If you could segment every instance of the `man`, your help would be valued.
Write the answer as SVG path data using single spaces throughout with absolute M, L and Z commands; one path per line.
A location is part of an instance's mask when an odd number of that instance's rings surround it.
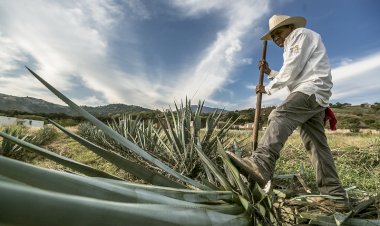
M 306 19 L 302 17 L 293 17 L 282 15 L 273 15 L 269 21 L 269 31 L 260 39 L 265 40 L 271 40 L 278 46 L 284 49 L 283 58 L 283 65 L 278 72 L 270 69 L 265 61 L 259 61 L 259 68 L 264 70 L 271 82 L 265 86 L 256 86 L 256 92 L 266 93 L 269 95 L 278 90 L 287 87 L 290 93 L 284 102 L 270 113 L 268 126 L 257 148 L 250 157 L 238 158 L 234 153 L 229 153 L 230 158 L 243 173 L 263 187 L 272 179 L 274 173 L 276 161 L 279 157 L 280 151 L 288 138 L 296 128 L 300 126 L 300 134 L 306 150 L 310 152 L 310 158 L 316 174 L 316 181 L 320 194 L 336 196 L 338 201 L 318 199 L 317 201 L 322 201 L 332 205 L 338 209 L 346 210 L 350 207 L 345 191 L 342 187 L 338 176 L 331 151 L 328 145 L 324 129 L 323 119 L 325 114 L 325 110 L 328 106 L 332 85 L 331 70 L 325 48 L 322 42 L 320 35 L 310 29 L 304 28 L 306 24 Z

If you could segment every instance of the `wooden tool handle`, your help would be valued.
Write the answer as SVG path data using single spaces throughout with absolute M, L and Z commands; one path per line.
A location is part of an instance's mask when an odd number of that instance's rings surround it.
M 259 124 L 259 120 L 261 112 L 262 93 L 260 91 L 258 94 L 257 92 L 256 105 L 255 114 L 254 118 L 253 133 L 253 150 L 256 150 L 258 143 L 258 136 Z M 264 61 L 266 60 L 267 40 L 263 41 L 262 56 L 262 60 Z M 259 77 L 259 85 L 263 86 L 264 74 L 264 67 L 261 67 Z

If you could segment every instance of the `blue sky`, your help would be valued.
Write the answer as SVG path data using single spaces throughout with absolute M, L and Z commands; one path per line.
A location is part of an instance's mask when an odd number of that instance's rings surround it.
M 206 99 L 206 105 L 231 110 L 255 107 L 256 96 L 253 90 L 257 83 L 259 74 L 257 64 L 261 56 L 262 41 L 258 39 L 268 30 L 268 19 L 274 14 L 284 14 L 294 16 L 304 16 L 307 20 L 307 27 L 320 33 L 327 49 L 331 64 L 334 85 L 331 103 L 346 102 L 354 104 L 380 102 L 380 25 L 380 1 L 374 0 L 292 0 L 111 0 L 67 0 L 63 1 L 43 0 L 20 0 L 16 1 L 0 1 L 0 93 L 18 96 L 30 96 L 60 104 L 64 104 L 27 72 L 24 65 L 28 66 L 79 105 L 99 106 L 114 103 L 137 105 L 153 109 L 162 109 L 187 97 L 194 103 Z M 271 68 L 279 70 L 282 63 L 282 50 L 269 41 L 267 59 Z M 288 92 L 284 89 L 270 96 L 264 95 L 263 106 L 278 105 Z

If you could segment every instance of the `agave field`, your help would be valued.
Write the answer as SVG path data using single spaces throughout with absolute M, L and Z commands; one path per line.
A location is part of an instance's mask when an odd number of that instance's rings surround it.
M 97 156 L 94 161 L 107 162 L 113 169 L 122 170 L 125 174 L 120 174 L 116 171 L 99 169 L 84 161 L 77 161 L 54 152 L 45 147 L 44 142 L 57 135 L 54 128 L 46 127 L 36 136 L 23 135 L 19 128 L 8 128 L 0 132 L 2 143 L 0 159 L 0 225 L 11 225 L 292 225 L 299 224 L 328 225 L 380 225 L 374 192 L 363 200 L 356 200 L 354 209 L 347 213 L 339 213 L 322 206 L 314 205 L 306 202 L 307 198 L 315 195 L 305 182 L 310 173 L 308 168 L 289 174 L 289 165 L 282 164 L 284 174 L 277 175 L 273 181 L 274 189 L 266 193 L 253 181 L 249 181 L 239 173 L 226 155 L 226 150 L 233 151 L 239 155 L 250 150 L 246 136 L 235 135 L 230 131 L 233 121 L 227 121 L 222 128 L 217 128 L 222 112 L 215 112 L 209 115 L 202 129 L 201 116 L 203 103 L 199 103 L 196 111 L 192 112 L 190 101 L 186 101 L 165 112 L 153 122 L 134 119 L 126 115 L 105 124 L 81 108 L 28 68 L 31 73 L 52 92 L 89 122 L 81 124 L 75 133 L 53 121 L 49 121 L 69 138 Z M 21 150 L 26 150 L 50 160 L 62 166 L 61 170 L 50 169 L 11 158 Z

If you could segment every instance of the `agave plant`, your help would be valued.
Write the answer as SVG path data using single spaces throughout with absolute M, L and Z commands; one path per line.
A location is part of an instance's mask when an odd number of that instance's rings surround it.
M 11 155 L 13 153 L 17 152 L 22 148 L 9 141 L 6 139 L 4 139 L 1 144 L 1 149 L 0 154 L 7 156 Z M 4 132 L 20 138 L 24 140 L 26 138 L 27 138 L 26 132 L 26 128 L 22 126 L 10 126 L 3 129 Z
M 164 162 L 168 162 L 167 156 L 163 150 L 163 146 L 159 144 L 160 136 L 162 129 L 156 127 L 152 120 L 146 121 L 142 120 L 140 117 L 134 118 L 130 115 L 125 114 L 117 118 L 112 119 L 107 125 L 118 133 L 148 152 L 148 153 Z M 78 125 L 78 134 L 84 138 L 99 145 L 100 146 L 108 150 L 112 150 L 117 153 L 127 158 L 137 162 L 144 163 L 144 160 L 140 158 L 131 151 L 125 149 L 125 147 L 121 145 L 96 127 L 87 122 Z
M 36 132 L 30 132 L 28 128 L 22 125 L 17 125 L 13 126 L 4 127 L 3 132 L 19 138 L 33 144 L 38 145 L 43 145 L 48 142 L 52 140 L 56 135 L 57 134 L 54 128 L 50 126 L 45 126 L 41 129 Z M 18 154 L 18 152 L 23 148 L 13 143 L 6 139 L 4 139 L 1 144 L 1 148 L 0 153 L 6 156 L 12 156 Z
M 94 125 L 107 136 L 115 140 L 119 144 L 162 171 L 153 171 L 128 159 L 112 150 L 108 150 L 82 138 L 53 122 L 60 129 L 95 153 L 121 168 L 144 180 L 151 185 L 132 183 L 59 155 L 0 131 L 0 136 L 15 143 L 29 150 L 42 155 L 74 170 L 81 174 L 76 174 L 45 169 L 0 156 L 0 224 L 37 225 L 197 225 L 278 225 L 270 199 L 256 184 L 246 184 L 242 179 L 239 173 L 227 157 L 222 142 L 223 134 L 227 127 L 220 129 L 214 137 L 209 129 L 216 125 L 209 120 L 204 137 L 201 139 L 198 132 L 192 133 L 184 128 L 175 127 L 176 123 L 168 125 L 164 132 L 174 141 L 168 144 L 177 144 L 176 151 L 181 151 L 192 158 L 202 166 L 208 179 L 201 181 L 199 177 L 193 179 L 172 168 L 153 155 L 100 121 L 74 103 L 28 68 L 31 73 L 52 92 Z M 178 139 L 192 140 L 191 147 L 178 145 Z M 173 161 L 182 161 L 182 154 L 178 155 L 172 153 Z M 198 130 L 199 119 L 195 119 L 193 130 Z M 215 163 L 217 157 L 223 162 L 224 168 Z M 177 120 L 186 120 L 178 116 L 172 118 Z M 185 125 L 189 125 L 190 121 L 186 121 Z M 186 164 L 194 164 L 189 160 Z
M 162 148 L 158 143 L 159 138 L 156 134 L 160 134 L 161 128 L 156 128 L 152 120 L 144 121 L 141 117 L 133 118 L 131 115 L 125 114 L 117 118 L 113 118 L 111 122 L 108 122 L 108 126 L 129 140 L 136 144 L 143 149 L 148 151 L 152 154 L 161 152 L 160 148 Z M 96 127 L 87 122 L 79 124 L 78 133 L 79 135 L 108 149 L 112 149 L 121 153 L 124 153 L 123 146 L 118 143 Z
M 230 120 L 225 123 L 222 128 L 217 129 L 222 113 L 222 111 L 215 111 L 206 118 L 205 122 L 206 126 L 205 131 L 201 131 L 202 109 L 205 102 L 199 102 L 195 112 L 192 112 L 191 101 L 186 99 L 186 101 L 180 105 L 175 104 L 175 110 L 170 109 L 163 112 L 163 116 L 157 116 L 158 126 L 151 121 L 144 121 L 140 118 L 134 119 L 129 115 L 124 115 L 107 124 L 107 125 L 123 136 L 132 141 L 140 147 L 167 164 L 172 168 L 180 173 L 193 179 L 198 178 L 205 177 L 205 172 L 207 172 L 207 168 L 199 158 L 196 149 L 199 142 L 202 149 L 209 158 L 216 161 L 217 159 L 216 151 L 217 145 L 217 138 L 223 141 L 229 129 L 234 123 Z M 88 123 L 82 123 L 79 127 L 78 133 L 87 139 L 98 144 L 107 149 L 111 149 L 118 153 L 125 155 L 126 153 L 122 146 L 111 138 L 107 136 L 100 130 Z M 137 155 L 133 160 L 138 161 L 140 160 Z
M 221 129 L 217 129 L 219 121 L 223 112 L 215 110 L 212 114 L 209 114 L 206 120 L 206 127 L 204 132 L 201 132 L 201 115 L 204 103 L 205 102 L 199 102 L 196 111 L 192 113 L 191 101 L 186 99 L 186 101 L 179 106 L 175 103 L 175 111 L 171 110 L 171 109 L 164 112 L 164 117 L 158 119 L 161 128 L 166 128 L 161 136 L 159 136 L 159 140 L 163 147 L 168 159 L 170 160 L 169 163 L 176 171 L 191 178 L 203 178 L 208 169 L 208 168 L 198 156 L 198 151 L 201 149 L 207 157 L 212 160 L 216 160 L 217 139 L 223 141 L 230 127 L 235 123 L 228 120 Z M 213 177 L 209 177 L 210 182 L 214 182 Z

